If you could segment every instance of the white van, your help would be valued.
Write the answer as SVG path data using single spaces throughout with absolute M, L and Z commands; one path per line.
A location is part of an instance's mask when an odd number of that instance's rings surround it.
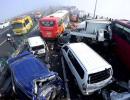
M 44 56 L 46 52 L 47 46 L 44 40 L 39 36 L 36 36 L 28 38 L 28 41 L 27 39 L 29 46 L 29 50 L 34 54 L 40 56 Z
M 102 88 L 111 82 L 111 81 L 113 74 L 112 66 L 108 63 L 100 56 L 93 50 L 90 47 L 83 43 L 72 43 L 70 44 L 66 44 L 61 48 L 63 55 L 64 58 L 67 63 L 69 68 L 73 75 L 83 95 L 88 95 Z

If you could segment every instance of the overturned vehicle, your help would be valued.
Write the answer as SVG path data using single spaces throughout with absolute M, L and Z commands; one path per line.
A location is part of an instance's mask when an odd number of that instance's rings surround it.
M 12 78 L 13 89 L 16 94 L 17 96 L 18 94 L 18 98 L 25 100 L 25 99 L 42 100 L 47 100 L 56 98 L 61 97 L 64 90 L 63 86 L 63 82 L 60 77 L 59 77 L 57 73 L 54 72 L 49 70 L 46 65 L 39 60 L 40 59 L 35 58 L 35 56 L 29 52 L 23 52 L 23 53 L 18 55 L 17 57 L 13 58 L 9 58 L 8 62 L 10 66 Z

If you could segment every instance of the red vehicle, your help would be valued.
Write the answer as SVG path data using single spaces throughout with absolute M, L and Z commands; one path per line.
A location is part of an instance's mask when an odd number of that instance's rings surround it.
M 69 19 L 69 12 L 65 10 L 60 10 L 56 12 L 55 13 L 45 17 L 41 18 L 39 24 L 40 33 L 43 38 L 56 39 L 60 34 L 64 32 L 66 26 L 64 25 L 68 24 L 69 20 L 68 17 Z
M 123 62 L 127 67 L 128 65 L 129 70 L 130 68 L 130 22 L 127 20 L 116 20 L 112 22 L 112 26 L 113 40 L 115 41 L 116 45 L 115 44 L 114 49 L 119 57 Z

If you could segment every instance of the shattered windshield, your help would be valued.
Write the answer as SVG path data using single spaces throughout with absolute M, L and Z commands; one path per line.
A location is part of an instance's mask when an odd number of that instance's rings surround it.
M 42 45 L 38 46 L 32 47 L 33 52 L 34 51 L 42 49 L 44 49 L 44 45 Z
M 22 28 L 23 28 L 23 24 L 21 23 L 13 23 L 12 25 L 13 29 Z

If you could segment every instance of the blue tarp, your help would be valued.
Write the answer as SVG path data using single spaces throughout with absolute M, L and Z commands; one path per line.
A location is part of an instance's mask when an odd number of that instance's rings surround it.
M 22 90 L 24 90 L 27 94 L 28 95 L 32 96 L 31 97 L 33 96 L 32 92 L 33 86 L 33 80 L 42 77 L 42 78 L 50 76 L 55 74 L 54 72 L 50 72 L 47 67 L 46 65 L 36 58 L 35 57 L 34 55 L 27 52 L 25 52 L 21 54 L 14 58 L 10 58 L 8 61 L 8 62 L 10 66 L 10 68 L 13 74 L 14 79 L 16 83 L 14 83 L 20 87 L 18 88 L 22 88 Z

